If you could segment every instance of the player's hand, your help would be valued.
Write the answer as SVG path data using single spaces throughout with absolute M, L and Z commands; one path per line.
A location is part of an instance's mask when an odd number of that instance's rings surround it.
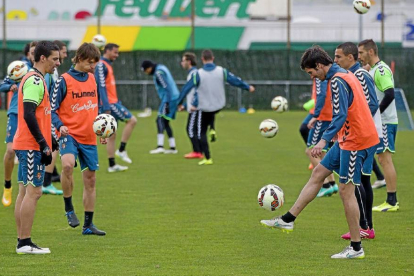
M 308 129 L 312 129 L 314 126 L 317 120 L 317 118 L 312 118 L 307 125 Z
M 197 111 L 197 107 L 191 105 L 190 107 L 190 111 Z
M 322 151 L 324 147 L 325 147 L 327 142 L 323 139 L 322 139 L 312 148 L 311 152 L 311 156 L 314 158 L 320 157 L 322 155 Z
M 14 84 L 10 87 L 10 91 L 16 92 L 18 89 L 17 85 L 15 84 Z
M 52 151 L 48 145 L 47 144 L 45 140 L 44 140 L 40 143 L 41 159 L 41 163 L 47 166 L 52 163 Z
M 111 114 L 111 110 L 106 110 L 108 111 L 104 111 L 105 114 Z
M 60 132 L 62 136 L 67 136 L 69 133 L 69 131 L 67 127 L 65 126 L 61 126 L 59 130 L 59 132 Z
M 108 140 L 108 138 L 104 138 L 100 137 L 100 144 L 104 145 L 107 144 Z
M 184 106 L 185 105 L 179 105 L 178 107 L 178 111 L 183 111 L 185 109 Z
M 52 136 L 52 151 L 55 151 L 59 150 L 59 144 L 57 140 L 53 137 L 53 134 Z
M 254 91 L 255 93 L 255 87 L 251 85 L 249 87 L 249 92 L 253 93 Z

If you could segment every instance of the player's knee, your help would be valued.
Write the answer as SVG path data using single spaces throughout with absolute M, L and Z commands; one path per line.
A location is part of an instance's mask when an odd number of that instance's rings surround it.
M 132 126 L 136 125 L 137 121 L 137 120 L 135 116 L 133 116 L 129 119 L 128 124 L 134 125 Z
M 378 155 L 378 160 L 381 165 L 382 167 L 383 165 L 383 167 L 387 165 L 391 162 L 392 162 L 391 155 L 389 152 L 385 152 Z
M 15 153 L 13 149 L 11 148 L 7 148 L 5 154 L 5 159 L 9 161 L 14 159 Z
M 353 195 L 354 197 L 355 189 L 355 188 L 352 183 L 347 183 L 349 184 L 340 184 L 338 188 L 339 188 L 339 193 L 342 200 L 342 201 L 346 201 L 352 197 Z
M 66 162 L 62 164 L 62 173 L 66 175 L 72 175 L 74 166 L 75 165 L 69 162 Z

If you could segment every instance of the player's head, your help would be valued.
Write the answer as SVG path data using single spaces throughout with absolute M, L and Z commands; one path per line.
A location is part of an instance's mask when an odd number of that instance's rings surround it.
M 29 59 L 33 65 L 35 61 L 34 62 L 34 57 L 35 47 L 37 46 L 38 42 L 39 41 L 31 41 L 33 42 L 29 43 Z
M 34 52 L 34 66 L 42 71 L 42 70 L 46 73 L 50 74 L 54 72 L 54 69 L 60 65 L 59 54 L 59 49 L 57 45 L 50 41 L 39 41 L 35 47 Z
M 94 44 L 90 43 L 83 43 L 77 50 L 75 56 L 72 60 L 72 61 L 75 65 L 76 69 L 82 72 L 88 72 L 93 73 L 98 62 L 99 62 L 100 58 L 100 52 L 99 50 Z
M 311 77 L 313 79 L 317 78 L 323 81 L 326 79 L 326 75 L 329 69 L 333 62 L 332 58 L 328 54 L 328 53 L 319 46 L 315 45 L 305 51 L 301 58 L 301 66 L 300 64 L 301 69 L 307 72 Z
M 192 67 L 197 65 L 196 59 L 196 55 L 194 53 L 190 52 L 187 52 L 183 54 L 181 62 L 181 65 L 183 69 L 188 70 Z
M 362 41 L 358 44 L 358 57 L 362 64 L 364 65 L 368 64 L 372 65 L 374 58 L 378 58 L 378 48 L 375 42 L 371 39 L 367 39 Z
M 154 71 L 156 64 L 154 63 L 150 60 L 144 60 L 141 65 L 141 69 L 145 74 L 149 75 L 153 75 L 155 70 Z
M 60 57 L 60 61 L 62 64 L 64 60 L 67 56 L 67 47 L 65 43 L 59 40 L 56 40 L 52 42 L 55 43 L 59 48 Z
M 105 45 L 103 53 L 103 56 L 111 61 L 115 61 L 119 55 L 119 45 L 113 43 L 109 43 Z
M 357 62 L 358 58 L 358 49 L 356 45 L 354 43 L 350 42 L 346 42 L 342 44 L 341 44 L 336 48 L 334 62 L 335 62 L 340 66 L 343 68 L 348 70 L 350 68 Z
M 24 56 L 30 60 L 30 43 L 27 43 L 24 48 L 23 50 Z
M 212 63 L 214 60 L 214 55 L 212 51 L 208 49 L 207 50 L 203 50 L 201 56 L 201 60 L 202 58 L 203 63 Z

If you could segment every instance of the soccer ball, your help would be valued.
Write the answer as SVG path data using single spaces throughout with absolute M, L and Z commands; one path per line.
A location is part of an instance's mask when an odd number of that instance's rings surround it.
M 279 208 L 283 206 L 284 202 L 284 195 L 283 190 L 278 186 L 273 184 L 269 184 L 260 189 L 260 190 L 258 194 L 258 202 L 261 207 L 265 209 L 270 211 L 274 211 Z
M 274 98 L 271 103 L 271 108 L 275 111 L 279 113 L 286 111 L 288 108 L 288 102 L 285 98 L 281 96 L 278 96 Z
M 28 67 L 26 63 L 22 61 L 14 61 L 10 63 L 7 69 L 7 74 L 10 79 L 14 81 L 19 81 L 25 76 L 28 71 Z
M 106 45 L 106 38 L 102 35 L 98 34 L 94 36 L 91 43 L 93 44 L 100 49 Z
M 278 126 L 277 122 L 271 119 L 267 119 L 263 121 L 262 121 L 259 127 L 261 135 L 264 137 L 268 138 L 272 138 L 273 137 L 277 134 L 278 130 Z
M 108 138 L 114 134 L 116 132 L 117 128 L 117 123 L 114 117 L 108 114 L 99 114 L 95 119 L 93 125 L 93 129 L 96 135 L 103 138 Z
M 371 6 L 370 0 L 354 0 L 353 2 L 354 10 L 359 14 L 364 14 L 368 12 Z

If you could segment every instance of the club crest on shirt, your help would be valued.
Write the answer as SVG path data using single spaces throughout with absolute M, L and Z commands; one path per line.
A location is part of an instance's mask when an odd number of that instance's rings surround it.
M 37 176 L 37 178 L 39 181 L 42 177 L 42 173 L 40 172 L 38 172 L 36 178 Z

